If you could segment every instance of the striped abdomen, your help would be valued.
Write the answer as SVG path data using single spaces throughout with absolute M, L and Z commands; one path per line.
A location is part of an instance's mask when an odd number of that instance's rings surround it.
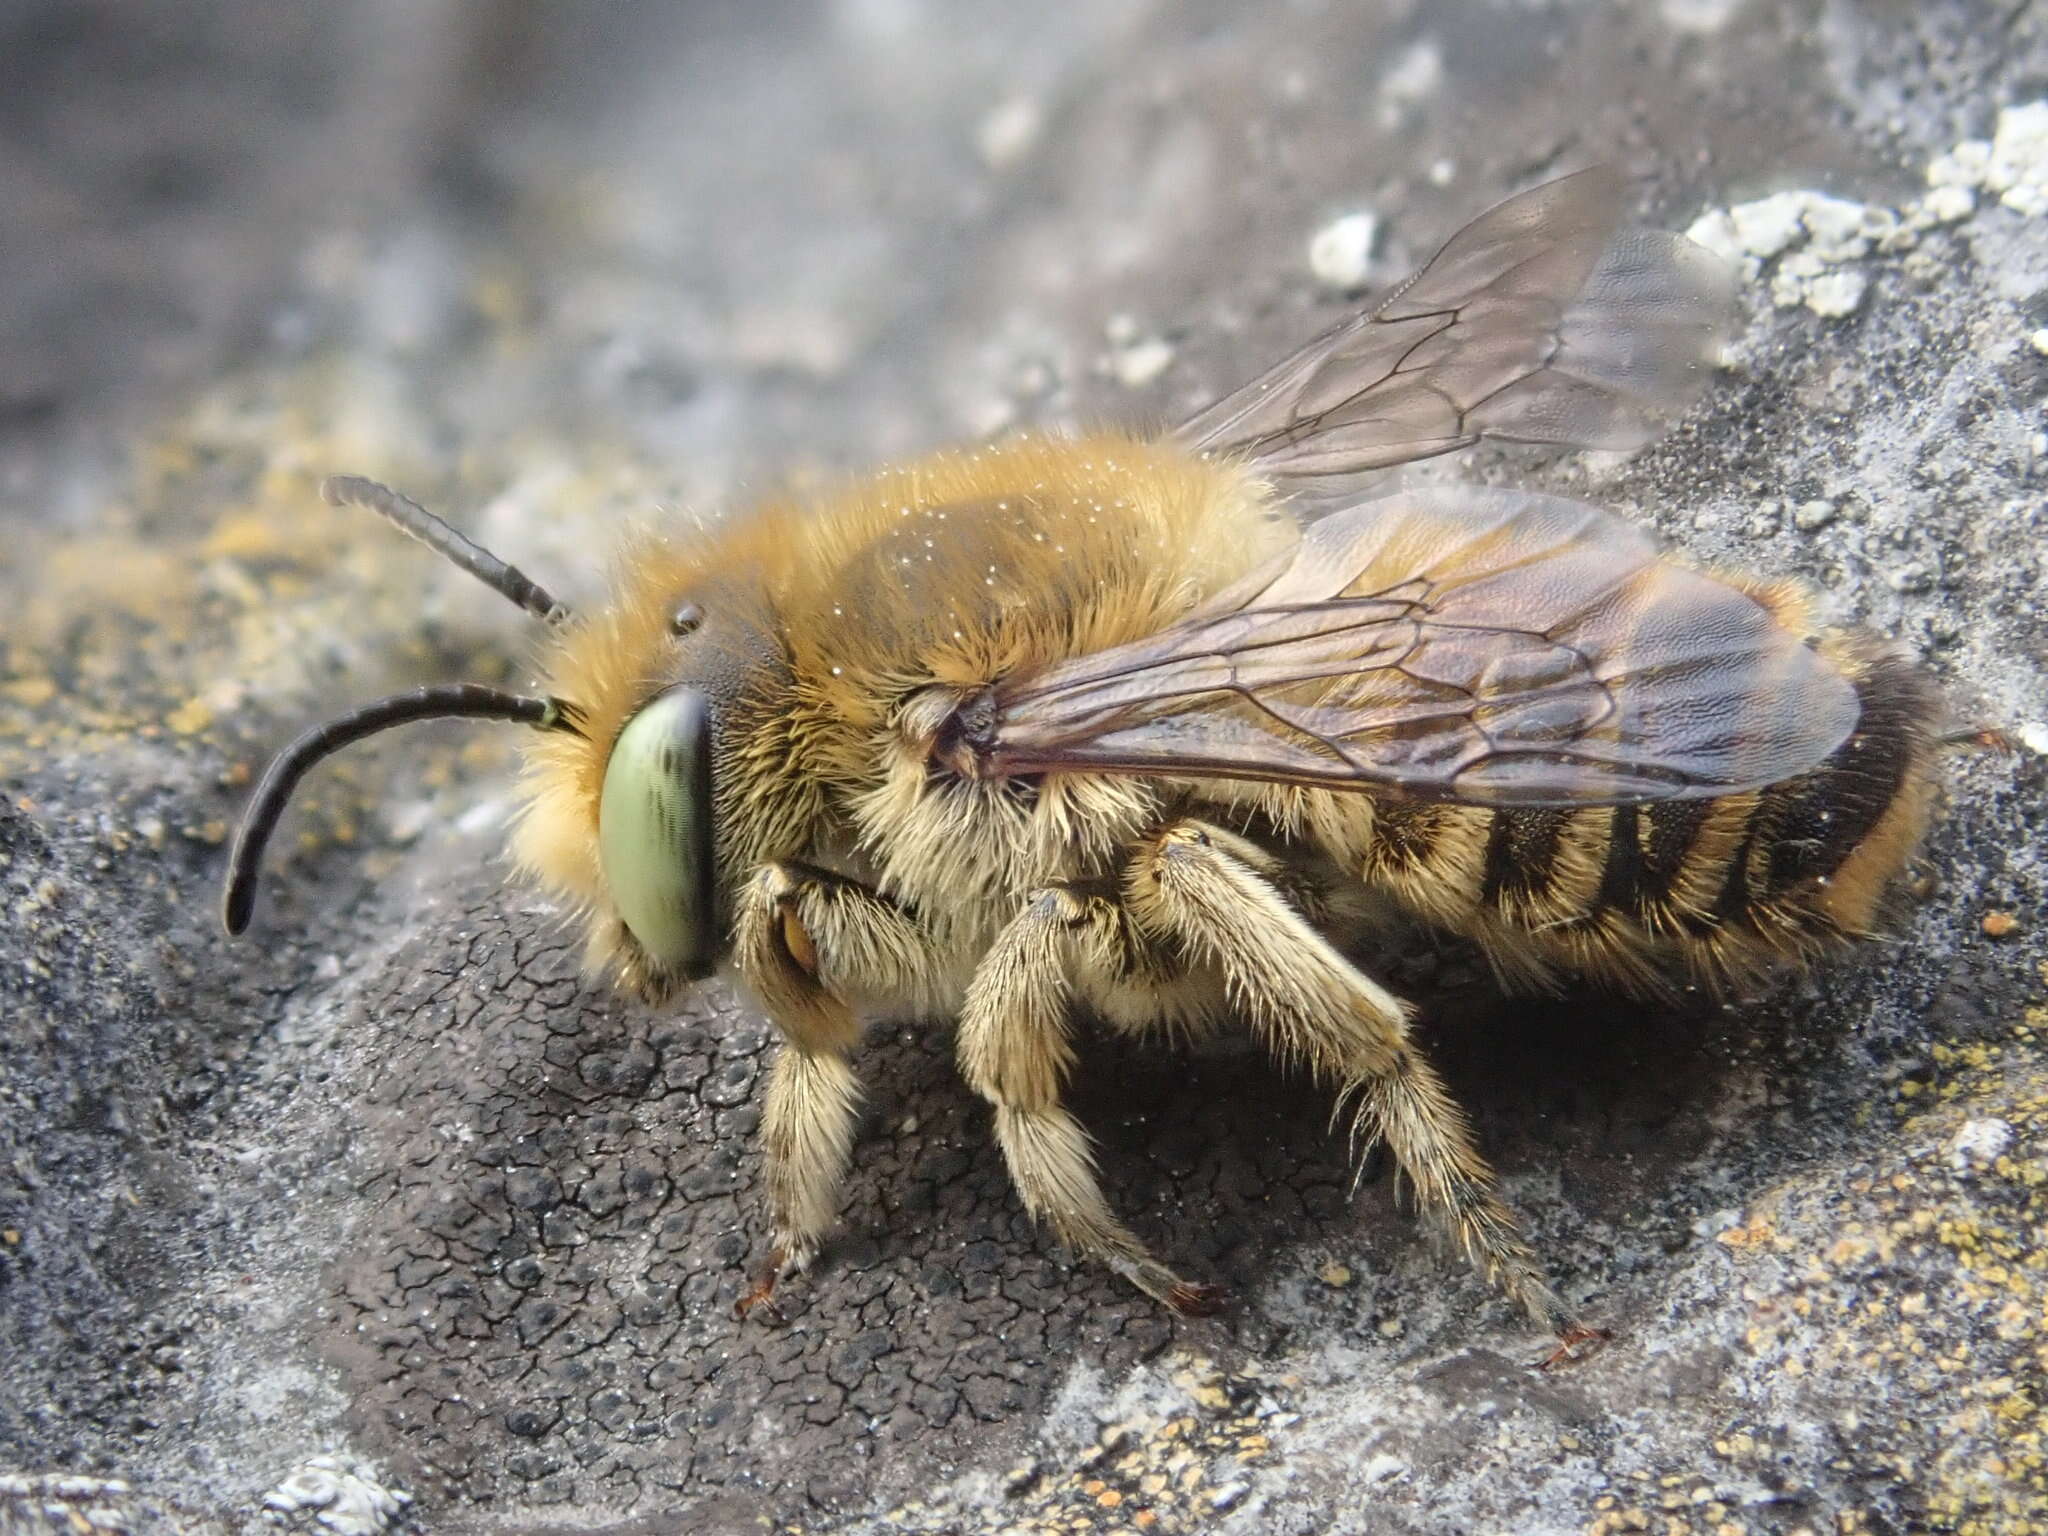
M 1890 889 L 1925 830 L 1933 788 L 1935 696 L 1926 678 L 1882 642 L 1860 631 L 1823 635 L 1820 647 L 1855 685 L 1863 708 L 1858 728 L 1831 757 L 1807 774 L 1743 795 L 1637 806 L 1493 811 L 1452 805 L 1375 801 L 1366 827 L 1320 839 L 1372 884 L 1424 918 L 1476 938 L 1510 981 L 1540 982 L 1561 968 L 1638 992 L 1660 992 L 1686 980 L 1717 987 L 1874 931 Z

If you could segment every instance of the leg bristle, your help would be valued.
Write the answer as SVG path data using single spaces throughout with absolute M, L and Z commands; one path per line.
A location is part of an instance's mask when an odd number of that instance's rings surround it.
M 1222 1285 L 1181 1282 L 1173 1287 L 1165 1299 L 1168 1306 L 1178 1315 L 1191 1318 L 1204 1318 L 1217 1315 L 1229 1304 L 1230 1294 Z

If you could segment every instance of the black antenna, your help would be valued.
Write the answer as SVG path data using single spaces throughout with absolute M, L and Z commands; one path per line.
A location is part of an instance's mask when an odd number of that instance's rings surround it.
M 223 923 L 229 935 L 240 935 L 250 922 L 263 852 L 298 781 L 320 760 L 355 742 L 392 727 L 424 719 L 451 717 L 502 719 L 527 723 L 541 729 L 577 731 L 575 707 L 560 700 L 517 695 L 474 684 L 450 684 L 424 687 L 382 699 L 302 733 L 273 760 L 256 789 L 231 855 L 223 906 Z
M 553 625 L 567 620 L 570 610 L 516 567 L 502 561 L 409 498 L 374 480 L 345 474 L 326 478 L 319 489 L 324 500 L 334 506 L 355 505 L 377 512 L 412 537 L 419 540 L 520 607 Z

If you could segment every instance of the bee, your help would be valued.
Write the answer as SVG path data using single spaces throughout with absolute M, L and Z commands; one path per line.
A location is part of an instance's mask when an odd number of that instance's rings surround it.
M 741 1313 L 812 1261 L 834 1224 L 863 1092 L 852 1061 L 868 1014 L 956 1020 L 959 1070 L 993 1109 L 993 1130 L 1022 1204 L 1068 1246 L 1184 1314 L 1221 1300 L 1147 1249 L 1105 1197 L 1087 1132 L 1065 1106 L 1083 1010 L 1127 1035 L 1193 1038 L 1235 1021 L 1334 1095 L 1363 1146 L 1382 1143 L 1476 1268 L 1567 1345 L 1593 1336 L 1556 1294 L 1398 999 L 1353 958 L 1368 893 L 1477 944 L 1509 984 L 1540 987 L 1567 973 L 1652 999 L 1688 985 L 1719 991 L 1872 932 L 1927 823 L 1936 778 L 1935 696 L 1909 661 L 1868 632 L 1821 626 L 1795 586 L 1687 568 L 1634 526 L 1591 505 L 1507 488 L 1369 486 L 1377 472 L 1488 440 L 1633 449 L 1696 396 L 1731 324 L 1732 284 L 1717 258 L 1674 234 L 1623 228 L 1621 179 L 1600 167 L 1524 191 L 1464 227 L 1407 283 L 1170 432 L 1021 437 L 887 468 L 824 494 L 777 498 L 700 533 L 631 536 L 606 607 L 575 615 L 530 579 L 384 486 L 344 477 L 325 496 L 374 508 L 546 623 L 542 688 L 530 697 L 469 685 L 427 687 L 364 707 L 292 742 L 260 783 L 229 865 L 225 926 L 247 927 L 263 847 L 300 775 L 330 751 L 404 721 L 454 714 L 531 724 L 514 850 L 520 868 L 574 910 L 592 967 L 655 1004 L 722 965 L 736 972 L 780 1033 L 761 1115 L 772 1252 Z

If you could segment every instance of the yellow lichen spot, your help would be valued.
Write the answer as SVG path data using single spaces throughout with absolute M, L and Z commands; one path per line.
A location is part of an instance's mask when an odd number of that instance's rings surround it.
M 247 512 L 229 513 L 219 519 L 201 547 L 202 554 L 217 558 L 267 558 L 287 554 L 292 546 L 283 538 L 277 518 Z
M 1751 1217 L 1748 1222 L 1742 1225 L 1725 1229 L 1717 1235 L 1717 1241 L 1730 1248 L 1740 1250 L 1758 1246 L 1768 1241 L 1773 1232 L 1768 1218 L 1760 1213 Z
M 202 699 L 193 697 L 167 716 L 166 723 L 180 735 L 194 735 L 208 728 L 215 719 L 213 709 Z

